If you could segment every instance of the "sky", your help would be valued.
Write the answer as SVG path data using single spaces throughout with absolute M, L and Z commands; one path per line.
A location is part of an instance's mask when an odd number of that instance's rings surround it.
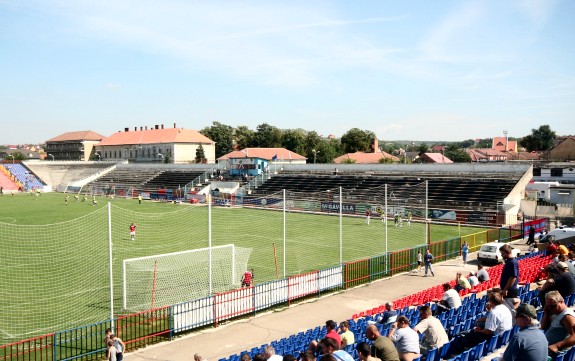
M 382 141 L 405 140 L 434 141 L 455 141 L 502 136 L 505 129 L 510 137 L 522 137 L 546 123 L 559 135 L 575 134 L 575 0 L 398 1 L 392 0 L 331 1 L 317 0 L 264 1 L 124 0 L 0 0 L 0 144 L 40 143 L 68 131 L 92 130 L 106 136 L 123 129 L 160 124 L 200 130 L 216 121 L 234 127 L 244 125 L 254 130 L 263 122 L 282 129 L 300 129 L 339 137 L 352 128 L 371 131 Z

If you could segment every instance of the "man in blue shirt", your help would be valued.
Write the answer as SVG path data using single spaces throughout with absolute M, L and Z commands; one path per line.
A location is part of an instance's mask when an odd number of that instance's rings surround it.
M 512 248 L 507 244 L 505 244 L 499 248 L 501 255 L 505 262 L 501 275 L 500 282 L 500 287 L 502 291 L 503 295 L 505 299 L 518 297 L 519 266 L 517 259 L 512 255 Z
M 503 355 L 503 361 L 531 361 L 546 360 L 548 352 L 548 342 L 544 334 L 539 328 L 539 324 L 537 320 L 537 313 L 534 307 L 528 304 L 521 304 L 516 311 L 516 323 L 519 328 L 519 332 L 514 335 Z

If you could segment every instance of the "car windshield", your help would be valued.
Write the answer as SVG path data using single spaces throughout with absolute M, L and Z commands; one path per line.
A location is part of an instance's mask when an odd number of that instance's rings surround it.
M 497 251 L 497 247 L 495 246 L 485 245 L 481 247 L 481 251 L 483 252 L 496 253 Z

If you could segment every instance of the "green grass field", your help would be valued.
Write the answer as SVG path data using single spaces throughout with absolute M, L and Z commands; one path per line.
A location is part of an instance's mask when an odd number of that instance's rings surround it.
M 6 295 L 0 310 L 0 344 L 50 332 L 105 320 L 110 316 L 110 288 L 108 242 L 109 229 L 107 199 L 98 196 L 98 206 L 69 197 L 67 206 L 63 194 L 54 193 L 38 196 L 20 195 L 0 197 L 0 245 L 2 252 L 0 267 L 0 287 Z M 124 313 L 121 306 L 122 291 L 121 272 L 122 260 L 126 259 L 208 247 L 208 207 L 144 201 L 140 206 L 136 200 L 114 199 L 112 203 L 110 229 L 113 245 L 114 314 Z M 267 210 L 213 207 L 211 215 L 211 237 L 213 246 L 233 243 L 237 246 L 252 249 L 248 267 L 255 269 L 255 282 L 260 283 L 283 277 L 284 263 L 284 225 L 282 212 Z M 292 212 L 285 215 L 285 269 L 287 275 L 338 265 L 340 258 L 340 219 L 336 216 L 309 214 Z M 414 247 L 425 243 L 425 225 L 416 222 L 397 229 L 390 221 L 387 230 L 380 220 L 372 219 L 370 225 L 365 224 L 363 217 L 342 217 L 342 261 L 357 260 L 390 251 Z M 483 229 L 433 224 L 431 228 L 431 240 L 436 241 L 477 232 Z M 208 279 L 205 275 L 192 276 L 176 272 L 181 288 L 190 288 L 188 300 L 198 297 L 199 279 Z M 133 221 L 137 226 L 136 241 L 130 241 L 129 226 Z

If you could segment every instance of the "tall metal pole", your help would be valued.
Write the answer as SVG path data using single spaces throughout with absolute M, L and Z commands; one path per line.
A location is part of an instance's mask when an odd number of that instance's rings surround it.
M 340 185 L 339 190 L 339 241 L 339 248 L 340 252 L 339 257 L 339 263 L 342 264 L 343 262 L 343 234 L 342 230 L 343 226 L 343 212 L 342 208 L 343 203 L 342 196 L 342 188 Z
M 425 219 L 426 223 L 425 232 L 425 243 L 427 244 L 429 240 L 429 244 L 430 243 L 429 234 L 429 228 L 427 224 L 429 222 L 428 219 L 428 180 L 426 180 L 425 183 Z
M 285 279 L 286 275 L 286 191 L 287 190 L 283 189 L 283 276 Z
M 115 331 L 114 316 L 114 306 L 113 273 L 113 261 L 112 234 L 111 211 L 111 204 L 112 203 L 108 202 L 108 235 L 109 257 L 109 269 L 110 291 L 110 318 L 111 328 Z
M 388 209 L 387 198 L 387 182 L 385 185 L 385 189 L 384 198 L 385 196 L 384 203 L 384 218 L 385 234 L 385 253 L 389 252 L 388 251 L 388 232 L 387 215 Z
M 208 250 L 208 267 L 209 293 L 211 296 L 213 290 L 212 279 L 212 218 L 211 220 L 212 214 L 212 207 L 211 205 L 212 201 L 211 188 L 208 193 Z

